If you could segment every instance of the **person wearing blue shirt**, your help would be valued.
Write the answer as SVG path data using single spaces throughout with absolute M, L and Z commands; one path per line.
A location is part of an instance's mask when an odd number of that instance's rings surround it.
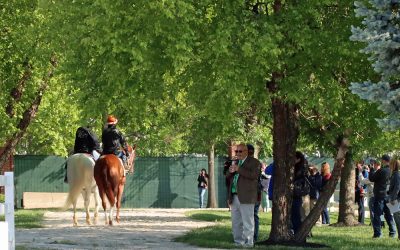
M 269 164 L 265 171 L 266 176 L 267 175 L 269 175 L 271 176 L 268 189 L 268 196 L 269 200 L 273 201 L 273 184 L 274 180 L 273 182 L 274 166 L 274 162 L 271 162 L 273 163 Z M 271 207 L 272 209 L 272 205 L 271 203 Z

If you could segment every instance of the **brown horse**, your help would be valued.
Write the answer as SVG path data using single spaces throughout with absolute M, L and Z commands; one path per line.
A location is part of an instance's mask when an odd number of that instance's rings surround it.
M 117 209 L 116 216 L 116 220 L 119 224 L 120 220 L 119 214 L 121 205 L 121 201 L 125 183 L 126 181 L 126 177 L 124 173 L 124 168 L 121 160 L 116 155 L 112 154 L 107 154 L 100 157 L 96 162 L 94 169 L 94 177 L 97 184 L 102 202 L 102 206 L 104 210 L 106 224 L 113 225 L 113 211 L 115 204 Z M 136 144 L 133 148 L 128 145 L 128 149 L 130 156 L 128 160 L 128 172 L 133 173 L 134 169 L 134 163 L 136 155 Z M 107 198 L 110 205 L 110 209 L 108 219 L 107 217 L 106 204 Z

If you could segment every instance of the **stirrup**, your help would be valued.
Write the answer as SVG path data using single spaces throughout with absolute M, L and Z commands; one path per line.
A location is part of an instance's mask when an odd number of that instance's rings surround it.
M 125 176 L 130 173 L 129 172 L 130 167 L 128 163 L 126 162 L 124 163 L 123 164 L 124 176 Z

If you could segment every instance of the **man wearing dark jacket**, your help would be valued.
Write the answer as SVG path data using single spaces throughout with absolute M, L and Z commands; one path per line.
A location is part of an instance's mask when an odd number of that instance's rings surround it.
M 121 158 L 123 161 L 125 166 L 127 164 L 127 160 L 129 157 L 128 146 L 125 139 L 123 135 L 116 127 L 116 125 L 118 121 L 119 120 L 112 115 L 109 115 L 107 121 L 107 128 L 104 129 L 102 135 L 103 150 L 103 154 L 114 154 Z M 123 152 L 121 148 L 125 149 L 124 150 Z
M 374 217 L 372 222 L 374 233 L 373 238 L 378 238 L 382 236 L 381 228 L 381 224 L 380 215 L 384 214 L 385 219 L 389 227 L 389 237 L 395 237 L 396 233 L 393 217 L 390 212 L 390 211 L 386 205 L 387 199 L 387 187 L 389 182 L 390 176 L 390 172 L 389 165 L 390 157 L 387 155 L 383 155 L 381 161 L 382 159 L 382 167 L 376 166 L 371 171 L 369 177 L 370 181 L 374 183 L 373 194 L 374 192 L 374 203 L 373 207 Z

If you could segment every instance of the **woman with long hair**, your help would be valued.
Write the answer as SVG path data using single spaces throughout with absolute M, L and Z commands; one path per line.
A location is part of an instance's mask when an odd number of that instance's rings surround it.
M 291 216 L 292 228 L 294 234 L 296 234 L 300 227 L 302 222 L 301 212 L 303 203 L 303 198 L 301 195 L 297 195 L 294 191 L 293 195 L 292 206 Z M 294 177 L 293 182 L 299 181 L 306 178 L 306 162 L 304 154 L 298 151 L 296 153 L 296 157 L 294 169 Z
M 389 164 L 389 165 L 391 172 L 390 184 L 388 194 L 389 202 L 393 205 L 397 204 L 398 205 L 400 201 L 400 171 L 399 173 L 400 167 L 400 161 L 396 159 L 392 159 Z M 394 220 L 397 228 L 398 238 L 400 241 L 400 211 L 396 211 L 398 212 L 393 213 Z
M 324 161 L 321 165 L 322 184 L 321 190 L 323 190 L 324 187 L 331 177 L 330 167 L 329 163 L 325 162 Z M 322 217 L 322 224 L 330 224 L 330 219 L 328 211 L 327 205 L 326 205 L 323 210 L 321 215 Z
M 208 185 L 208 175 L 206 171 L 206 169 L 202 168 L 204 169 L 201 169 L 200 173 L 197 180 L 198 182 L 199 203 L 199 207 L 202 208 L 204 207 L 204 195 Z

